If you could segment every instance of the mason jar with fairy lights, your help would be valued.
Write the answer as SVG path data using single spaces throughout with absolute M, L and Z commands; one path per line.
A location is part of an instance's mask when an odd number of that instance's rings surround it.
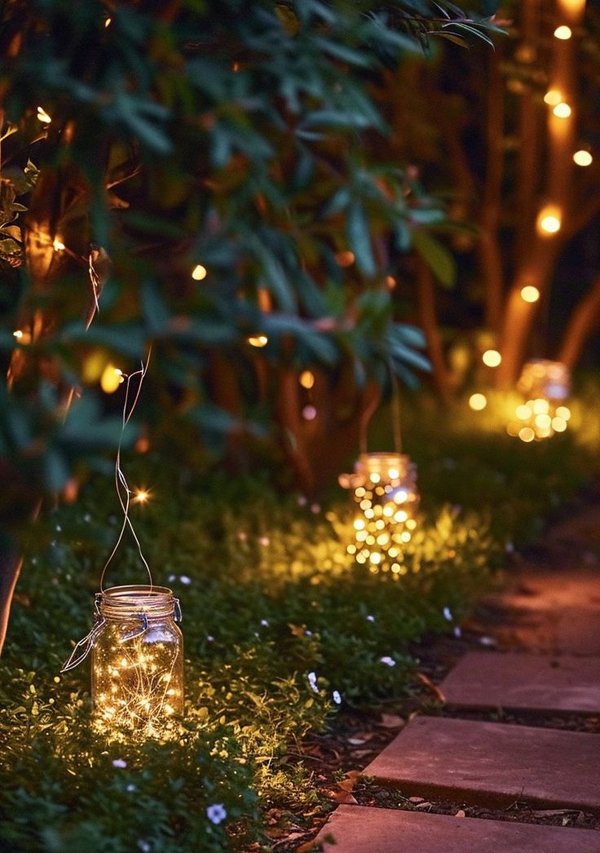
M 95 728 L 108 736 L 128 733 L 143 738 L 167 739 L 177 732 L 176 718 L 183 714 L 183 637 L 177 623 L 182 620 L 179 602 L 168 587 L 140 585 L 109 588 L 96 594 L 96 621 L 91 631 L 75 648 L 63 671 L 76 667 L 91 651 L 92 696 Z
M 355 542 L 347 546 L 348 552 L 354 555 L 358 564 L 367 565 L 372 572 L 389 571 L 396 578 L 405 572 L 403 564 L 403 553 L 411 539 L 417 524 L 415 517 L 419 506 L 416 466 L 407 455 L 394 452 L 363 452 L 357 461 L 353 473 L 340 475 L 339 482 L 345 488 L 352 490 L 352 496 L 359 509 L 354 520 Z
M 571 392 L 571 378 L 569 369 L 561 362 L 542 359 L 528 361 L 524 366 L 517 387 L 523 401 L 516 406 L 514 419 L 509 423 L 508 432 L 526 442 L 543 440 L 551 437 L 556 433 L 565 432 L 572 413 L 566 404 Z

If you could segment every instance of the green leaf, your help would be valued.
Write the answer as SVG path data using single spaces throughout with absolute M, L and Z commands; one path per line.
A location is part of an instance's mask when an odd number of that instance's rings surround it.
M 358 202 L 353 202 L 350 206 L 347 217 L 347 231 L 350 246 L 355 255 L 357 263 L 361 271 L 366 275 L 370 277 L 374 276 L 376 272 L 376 266 L 372 251 L 371 242 L 368 223 L 363 206 Z
M 441 243 L 428 233 L 421 230 L 413 232 L 413 243 L 416 250 L 438 279 L 442 285 L 448 288 L 452 288 L 456 281 L 457 270 L 455 261 L 452 255 Z

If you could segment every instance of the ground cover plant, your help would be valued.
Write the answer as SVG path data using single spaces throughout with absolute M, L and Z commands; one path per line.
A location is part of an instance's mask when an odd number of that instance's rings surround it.
M 7 851 L 219 851 L 266 846 L 265 813 L 274 804 L 301 818 L 324 806 L 311 781 L 312 766 L 302 755 L 302 739 L 308 733 L 335 724 L 335 712 L 411 691 L 415 667 L 409 644 L 431 632 L 451 630 L 504 560 L 506 546 L 519 545 L 559 501 L 570 498 L 593 471 L 589 447 L 582 446 L 579 430 L 530 447 L 501 434 L 489 415 L 476 433 L 456 413 L 454 430 L 440 437 L 439 420 L 423 401 L 418 420 L 423 514 L 398 582 L 356 566 L 344 548 L 353 536 L 348 502 L 336 492 L 320 505 L 299 495 L 283 496 L 267 475 L 232 480 L 218 470 L 211 475 L 164 463 L 165 454 L 148 454 L 131 466 L 130 476 L 152 481 L 152 501 L 135 511 L 136 527 L 147 544 L 157 582 L 172 586 L 183 603 L 187 704 L 180 740 L 164 744 L 101 740 L 91 731 L 87 665 L 63 676 L 57 674 L 73 640 L 87 633 L 99 571 L 119 524 L 110 483 L 101 478 L 90 484 L 77 505 L 58 509 L 39 524 L 29 547 L 1 667 L 2 815 L 0 842 Z M 139 580 L 141 570 L 132 550 L 124 550 L 110 580 L 118 583 Z M 406 427 L 406 444 L 416 443 L 416 425 Z

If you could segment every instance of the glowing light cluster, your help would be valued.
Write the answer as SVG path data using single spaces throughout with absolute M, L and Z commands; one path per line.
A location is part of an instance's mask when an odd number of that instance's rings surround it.
M 541 209 L 538 215 L 536 224 L 538 232 L 543 236 L 547 236 L 555 234 L 560 230 L 562 223 L 562 217 L 560 209 L 552 205 L 547 205 Z
M 545 360 L 532 360 L 525 365 L 517 387 L 524 397 L 524 401 L 515 408 L 515 417 L 508 425 L 507 430 L 510 435 L 516 436 L 526 443 L 546 439 L 566 430 L 571 414 L 570 410 L 564 403 L 570 393 L 570 373 L 563 363 Z
M 570 117 L 572 112 L 570 105 L 565 102 L 561 101 L 553 108 L 553 114 L 557 117 L 562 119 Z
M 572 36 L 572 32 L 571 28 L 565 25 L 561 25 L 555 29 L 554 34 L 555 37 L 560 40 L 569 40 Z
M 152 738 L 163 740 L 176 736 L 178 730 L 177 719 L 183 712 L 183 648 L 182 635 L 174 619 L 177 603 L 170 590 L 162 587 L 114 587 L 101 593 L 98 625 L 92 649 L 92 692 L 95 728 L 110 738 L 118 739 L 133 735 L 141 739 Z
M 353 499 L 360 509 L 354 520 L 355 542 L 347 547 L 348 553 L 355 556 L 357 563 L 368 566 L 371 573 L 390 572 L 395 579 L 406 573 L 403 555 L 417 525 L 415 517 L 419 504 L 419 494 L 417 488 L 416 467 L 406 455 L 394 453 L 363 453 L 356 464 L 354 474 L 340 475 L 340 485 L 353 491 Z

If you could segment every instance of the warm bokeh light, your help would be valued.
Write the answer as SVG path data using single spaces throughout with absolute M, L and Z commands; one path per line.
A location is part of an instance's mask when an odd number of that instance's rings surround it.
M 314 420 L 317 415 L 317 411 L 315 407 L 311 405 L 306 405 L 302 410 L 302 415 L 305 420 L 310 421 Z
M 306 389 L 310 389 L 314 386 L 315 378 L 313 373 L 309 370 L 305 370 L 300 374 L 299 381 L 302 387 Z
M 582 167 L 586 167 L 590 165 L 593 161 L 593 157 L 591 153 L 585 149 L 581 149 L 574 153 L 573 158 L 575 164 Z
M 533 303 L 539 300 L 540 296 L 540 292 L 537 287 L 531 285 L 527 285 L 521 289 L 520 293 L 521 297 L 524 301 L 529 303 Z
M 207 269 L 203 265 L 199 264 L 194 267 L 191 274 L 193 279 L 197 281 L 201 281 L 206 278 L 207 274 Z
M 528 443 L 534 440 L 535 436 L 534 430 L 529 427 L 522 427 L 519 431 L 518 435 L 521 440 Z
M 537 231 L 543 236 L 553 235 L 559 231 L 561 227 L 562 214 L 560 208 L 554 205 L 546 205 L 539 211 L 536 223 Z
M 559 406 L 556 410 L 556 416 L 564 420 L 564 421 L 568 421 L 571 417 L 571 413 L 570 409 L 566 406 Z
M 66 247 L 64 243 L 57 237 L 56 237 L 53 242 L 53 249 L 58 252 L 65 250 Z
M 396 287 L 397 283 L 396 279 L 393 276 L 389 275 L 386 278 L 386 284 L 388 288 L 388 289 L 392 290 Z
M 550 106 L 554 106 L 558 104 L 562 101 L 562 96 L 560 92 L 555 89 L 550 89 L 544 97 L 544 102 Z
M 17 330 L 13 332 L 13 336 L 19 340 L 23 338 L 24 334 L 23 331 L 19 330 Z
M 342 267 L 349 267 L 354 263 L 355 257 L 353 252 L 348 250 L 343 251 L 336 252 L 335 259 L 338 265 Z
M 469 400 L 469 404 L 470 408 L 476 411 L 480 411 L 484 409 L 487 404 L 487 399 L 485 395 L 481 393 L 475 393 L 470 396 Z
M 105 20 L 105 25 L 104 23 L 105 28 L 108 28 L 110 25 L 112 21 L 112 19 L 113 18 L 109 17 Z
M 260 335 L 256 336 L 252 336 L 247 339 L 249 344 L 254 347 L 259 348 L 265 347 L 268 342 L 268 337 L 265 335 Z
M 144 489 L 137 489 L 134 494 L 133 501 L 142 504 L 147 502 L 150 498 L 150 494 L 148 490 Z
M 562 26 L 557 27 L 554 32 L 554 36 L 558 39 L 562 40 L 566 40 L 570 39 L 572 35 L 572 31 L 569 26 L 564 25 L 560 25 Z
M 532 415 L 532 410 L 530 406 L 523 404 L 516 407 L 516 415 L 518 419 L 524 421 L 529 419 Z
M 123 372 L 112 364 L 108 364 L 101 375 L 100 384 L 103 391 L 108 394 L 114 393 L 118 389 L 120 384 L 124 381 Z
M 567 118 L 571 115 L 572 111 L 570 106 L 565 102 L 560 102 L 555 106 L 553 110 L 553 114 L 557 117 L 562 119 Z
M 551 421 L 552 429 L 556 432 L 564 432 L 567 428 L 567 421 L 559 416 L 555 416 Z
M 52 120 L 49 114 L 39 105 L 37 108 L 37 118 L 40 122 L 48 124 L 51 123 Z
M 482 356 L 482 360 L 485 365 L 493 368 L 499 366 L 502 360 L 502 356 L 498 351 L 493 349 L 489 349 L 484 352 Z

